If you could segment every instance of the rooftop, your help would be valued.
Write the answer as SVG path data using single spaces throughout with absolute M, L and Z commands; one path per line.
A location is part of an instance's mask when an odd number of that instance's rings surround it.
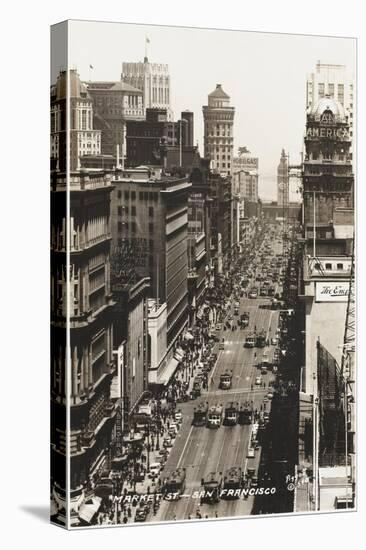
M 210 93 L 208 97 L 213 98 L 219 98 L 226 99 L 230 99 L 230 96 L 224 92 L 224 91 L 221 84 L 217 84 L 216 87 L 216 89 L 214 91 Z

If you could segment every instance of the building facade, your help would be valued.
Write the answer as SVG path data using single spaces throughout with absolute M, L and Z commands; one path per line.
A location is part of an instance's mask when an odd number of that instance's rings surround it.
M 342 104 L 326 94 L 308 109 L 305 137 L 305 156 L 303 164 L 303 203 L 302 207 L 303 253 L 299 279 L 299 297 L 303 302 L 305 314 L 304 339 L 304 364 L 300 381 L 299 450 L 299 460 L 304 464 L 310 464 L 314 472 L 313 495 L 316 509 L 321 509 L 319 503 L 323 477 L 333 468 L 345 464 L 345 418 L 340 396 L 343 391 L 341 369 L 348 300 L 350 287 L 354 230 L 353 208 L 354 180 L 350 150 L 351 144 L 349 121 Z M 350 445 L 347 453 L 352 455 L 354 451 Z M 307 436 L 307 425 L 312 433 Z
M 127 120 L 140 120 L 144 119 L 145 114 L 143 106 L 143 96 L 142 91 L 127 84 L 122 82 L 89 82 L 84 83 L 93 102 L 94 118 L 94 126 L 102 132 L 101 147 L 101 152 L 106 155 L 110 155 L 117 156 L 117 146 L 119 153 L 118 165 L 123 163 L 126 153 L 125 137 Z
M 331 98 L 336 100 L 342 105 L 349 120 L 351 139 L 353 135 L 353 119 L 355 102 L 353 84 L 353 76 L 348 73 L 346 66 L 338 64 L 323 63 L 319 60 L 316 66 L 315 71 L 307 76 L 306 91 L 306 104 L 307 108 L 311 108 L 321 99 L 327 95 Z
M 113 295 L 116 305 L 114 309 L 113 332 L 113 340 L 116 352 L 124 342 L 124 355 L 123 368 L 119 374 L 119 385 L 121 389 L 122 413 L 125 432 L 133 426 L 133 415 L 137 410 L 138 405 L 148 389 L 148 297 L 150 286 L 148 278 L 141 278 L 134 282 L 127 282 L 121 272 L 117 259 L 112 257 L 112 285 Z
M 230 105 L 230 96 L 224 92 L 221 84 L 217 84 L 215 90 L 208 95 L 208 105 L 203 106 L 204 130 L 204 156 L 210 158 L 212 169 L 224 175 L 228 175 L 232 173 L 233 165 L 233 131 L 235 108 Z
M 186 111 L 182 112 L 180 120 L 175 122 L 169 120 L 167 109 L 147 108 L 145 120 L 127 122 L 126 129 L 127 167 L 136 167 L 142 165 L 159 165 L 167 167 L 167 164 L 181 166 L 187 163 L 196 149 L 193 145 L 193 113 Z
M 77 70 L 69 70 L 70 110 L 70 128 L 69 137 L 70 167 L 71 171 L 79 170 L 81 166 L 81 157 L 85 155 L 99 155 L 101 151 L 101 131 L 94 128 L 94 115 L 92 99 L 85 84 L 81 82 Z M 55 85 L 51 87 L 51 143 L 50 147 L 51 157 L 51 169 L 62 172 L 66 170 L 66 114 L 67 104 L 66 100 L 67 90 L 67 71 L 62 71 L 59 75 Z
M 148 276 L 151 284 L 150 297 L 167 304 L 167 334 L 168 347 L 173 344 L 187 323 L 188 307 L 188 293 L 187 286 L 188 264 L 187 244 L 188 228 L 188 195 L 191 185 L 186 178 L 179 178 L 167 176 L 155 177 L 150 169 L 145 167 L 138 170 L 130 170 L 120 171 L 113 180 L 114 192 L 112 203 L 112 223 L 113 245 L 124 248 L 125 260 L 125 270 L 129 270 L 131 275 Z
M 351 142 L 348 119 L 341 104 L 329 97 L 324 97 L 315 105 L 308 110 L 305 140 L 305 157 L 303 165 L 303 222 L 305 229 L 305 238 L 312 238 L 314 226 L 317 238 L 334 238 L 334 220 L 338 209 L 353 208 L 353 186 L 354 180 L 350 150 Z
M 114 425 L 115 407 L 110 398 L 110 387 L 114 369 L 113 348 L 112 314 L 114 303 L 112 299 L 110 280 L 110 194 L 112 190 L 110 178 L 102 170 L 91 173 L 70 172 L 70 225 L 67 229 L 65 218 L 66 206 L 66 175 L 55 174 L 52 183 L 51 199 L 54 224 L 52 228 L 51 243 L 54 266 L 52 277 L 52 326 L 59 330 L 66 321 L 68 300 L 70 304 L 70 357 L 61 343 L 52 347 L 52 374 L 51 378 L 57 401 L 53 403 L 56 413 L 68 393 L 70 409 L 70 464 L 71 510 L 72 523 L 78 524 L 78 509 L 86 493 L 92 489 L 97 481 L 99 470 L 107 459 Z M 62 427 L 57 427 L 52 439 L 52 451 L 55 457 L 65 452 L 66 435 Z M 56 482 L 54 486 L 55 500 L 60 503 L 64 488 Z M 66 369 L 69 361 L 70 367 L 70 387 L 66 388 Z M 66 254 L 68 248 L 70 255 L 70 269 L 66 272 Z
M 233 188 L 238 195 L 243 199 L 255 202 L 258 200 L 258 176 L 259 162 L 258 157 L 253 156 L 249 150 L 245 147 L 240 147 L 238 150 L 238 156 L 233 158 Z
M 167 64 L 154 63 L 150 63 L 146 56 L 143 62 L 123 62 L 122 67 L 121 81 L 142 91 L 143 97 L 143 108 L 145 112 L 149 108 L 166 109 L 167 113 L 168 119 L 172 121 L 173 115 L 171 109 L 171 86 L 169 68 Z

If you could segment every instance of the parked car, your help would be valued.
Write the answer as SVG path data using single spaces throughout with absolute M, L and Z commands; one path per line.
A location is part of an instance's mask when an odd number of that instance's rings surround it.
M 254 448 L 250 447 L 248 448 L 247 457 L 250 458 L 254 458 L 255 456 L 255 452 Z
M 149 511 L 147 507 L 137 508 L 135 515 L 135 522 L 145 522 L 147 518 L 148 512 Z
M 160 473 L 161 469 L 161 465 L 159 462 L 155 462 L 151 464 L 149 470 L 149 477 L 153 477 L 151 478 L 157 477 Z

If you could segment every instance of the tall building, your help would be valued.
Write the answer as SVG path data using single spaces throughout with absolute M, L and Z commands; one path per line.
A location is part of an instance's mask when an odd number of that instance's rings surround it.
M 70 103 L 70 130 L 69 134 L 70 156 L 70 171 L 79 170 L 81 166 L 81 157 L 85 155 L 100 155 L 101 151 L 101 130 L 94 129 L 93 122 L 94 118 L 93 107 L 93 102 L 86 85 L 82 83 L 76 70 L 69 70 L 69 77 Z M 51 168 L 62 172 L 66 170 L 66 112 L 67 104 L 66 100 L 67 90 L 67 75 L 66 71 L 61 71 L 58 77 L 56 84 L 51 87 Z
M 110 284 L 110 194 L 112 190 L 110 179 L 103 171 L 94 171 L 90 173 L 70 172 L 70 223 L 68 228 L 65 220 L 66 204 L 66 174 L 54 173 L 51 184 L 51 199 L 53 224 L 51 239 L 52 261 L 52 276 L 51 280 L 52 336 L 52 409 L 54 418 L 62 418 L 59 411 L 65 405 L 68 394 L 70 410 L 69 450 L 70 454 L 71 524 L 78 525 L 78 509 L 86 494 L 93 488 L 99 470 L 106 461 L 114 427 L 115 408 L 110 396 L 110 388 L 114 369 L 113 356 L 112 313 L 114 304 Z M 56 462 L 64 457 L 66 452 L 66 425 L 55 423 L 52 438 L 52 460 Z M 58 508 L 62 510 L 65 491 L 65 479 L 53 479 L 53 496 Z M 68 302 L 70 306 L 70 347 L 58 335 L 66 325 Z M 70 386 L 66 386 L 68 364 L 70 364 Z M 65 266 L 69 251 L 70 265 Z
M 230 96 L 223 91 L 221 84 L 217 84 L 215 90 L 208 95 L 208 105 L 203 106 L 204 128 L 204 156 L 211 159 L 212 168 L 219 173 L 226 174 L 231 174 L 233 167 L 233 126 L 234 122 L 235 108 L 230 105 Z
M 145 112 L 149 108 L 167 109 L 168 119 L 172 121 L 173 115 L 171 108 L 171 100 L 170 79 L 169 68 L 167 64 L 154 63 L 150 63 L 146 56 L 143 62 L 123 62 L 121 78 L 122 82 L 130 85 L 142 91 L 143 95 L 143 107 Z
M 283 217 L 287 212 L 289 204 L 289 183 L 288 162 L 288 158 L 286 154 L 284 149 L 282 149 L 281 157 L 280 162 L 277 169 L 277 203 L 279 208 L 283 207 L 284 211 Z
M 93 102 L 94 118 L 94 126 L 102 132 L 101 145 L 101 150 L 102 154 L 116 156 L 118 145 L 121 164 L 126 154 L 125 135 L 126 131 L 125 127 L 128 120 L 140 120 L 144 119 L 145 114 L 143 106 L 143 96 L 142 91 L 124 82 L 115 82 L 92 82 L 84 83 Z
M 186 178 L 153 175 L 152 170 L 146 167 L 135 169 L 128 169 L 117 173 L 113 181 L 114 189 L 112 203 L 112 231 L 114 247 L 124 250 L 125 257 L 124 270 L 133 277 L 135 271 L 138 276 L 149 276 L 151 284 L 150 295 L 160 303 L 167 302 L 167 339 L 168 347 L 172 346 L 187 323 L 188 315 L 188 293 L 187 286 L 188 264 L 187 244 L 188 230 L 188 195 L 191 185 Z
M 341 373 L 342 353 L 342 344 L 344 336 L 352 260 L 352 244 L 354 228 L 353 195 L 354 180 L 350 150 L 351 140 L 348 117 L 342 104 L 326 94 L 308 109 L 305 138 L 305 156 L 303 164 L 303 200 L 302 211 L 303 233 L 303 254 L 300 266 L 299 296 L 303 303 L 305 315 L 304 330 L 304 365 L 301 370 L 300 391 L 299 440 L 299 462 L 310 464 L 314 473 L 314 502 L 318 501 L 319 491 L 327 470 L 335 477 L 334 467 L 345 464 L 344 414 L 340 397 L 343 390 Z M 349 446 L 347 453 L 351 454 L 355 451 Z M 345 494 L 342 487 L 338 493 Z
M 336 230 L 335 221 L 338 209 L 353 208 L 353 184 L 354 180 L 350 150 L 351 146 L 351 139 L 348 118 L 342 105 L 331 97 L 327 96 L 308 109 L 305 140 L 305 157 L 303 165 L 303 220 L 305 231 L 305 237 L 313 237 L 313 225 L 316 225 L 316 238 L 320 239 L 329 238 L 334 238 Z
M 193 113 L 189 111 L 183 111 L 181 115 L 181 119 L 175 122 L 168 119 L 168 114 L 166 109 L 154 109 L 148 108 L 146 111 L 146 120 L 141 120 L 127 121 L 126 128 L 127 167 L 137 167 L 141 165 L 164 165 L 164 157 L 167 157 L 168 164 L 172 164 L 175 159 L 175 166 L 184 165 L 187 155 L 190 157 L 196 148 L 193 145 Z
M 307 108 L 311 108 L 321 99 L 327 95 L 340 103 L 344 108 L 349 120 L 350 132 L 351 140 L 353 135 L 354 90 L 353 87 L 353 75 L 349 74 L 345 65 L 324 63 L 318 61 L 316 65 L 315 71 L 307 76 L 306 91 L 306 104 Z
M 249 150 L 245 147 L 240 147 L 238 150 L 238 156 L 233 158 L 233 168 L 232 172 L 233 176 L 233 188 L 235 193 L 239 194 L 241 199 L 246 199 L 251 202 L 256 202 L 258 199 L 258 168 L 259 166 L 258 157 L 253 156 Z

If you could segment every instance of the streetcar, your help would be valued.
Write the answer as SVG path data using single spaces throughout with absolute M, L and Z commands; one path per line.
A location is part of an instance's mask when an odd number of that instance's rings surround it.
M 229 402 L 225 408 L 224 415 L 224 424 L 232 426 L 237 424 L 238 423 L 239 413 L 239 408 L 238 403 L 233 402 Z
M 242 468 L 237 466 L 233 466 L 226 470 L 224 474 L 223 485 L 223 489 L 221 493 L 222 498 L 227 499 L 235 498 L 239 498 L 240 492 L 243 486 L 243 475 Z
M 193 397 L 198 397 L 201 395 L 202 385 L 202 378 L 197 376 L 196 376 L 193 382 L 193 384 L 192 393 Z
M 240 323 L 241 327 L 245 328 L 246 327 L 249 325 L 249 314 L 248 312 L 244 312 L 240 317 Z
M 201 483 L 204 493 L 201 497 L 200 502 L 209 504 L 214 503 L 218 503 L 220 499 L 220 495 L 222 486 L 222 473 L 211 472 L 204 478 L 202 478 Z
M 266 341 L 266 333 L 263 329 L 256 337 L 256 346 L 260 348 L 261 348 L 265 347 Z
M 221 426 L 223 413 L 223 409 L 222 405 L 214 405 L 209 408 L 207 415 L 207 427 L 212 428 L 218 428 Z
M 256 343 L 256 338 L 254 334 L 251 334 L 247 336 L 245 340 L 245 347 L 250 348 L 254 348 Z
M 184 493 L 186 484 L 186 468 L 177 468 L 166 477 L 163 482 L 162 492 L 165 499 L 173 500 L 177 500 Z
M 238 412 L 238 421 L 240 425 L 246 425 L 251 424 L 252 420 L 252 411 L 248 404 L 244 404 L 246 405 L 241 405 Z
M 206 403 L 200 403 L 200 405 L 196 408 L 194 410 L 193 420 L 192 424 L 197 427 L 206 425 L 207 419 L 208 404 Z
M 220 389 L 230 389 L 232 384 L 232 372 L 230 371 L 225 371 L 225 373 L 222 373 L 220 376 L 220 381 L 219 385 Z

